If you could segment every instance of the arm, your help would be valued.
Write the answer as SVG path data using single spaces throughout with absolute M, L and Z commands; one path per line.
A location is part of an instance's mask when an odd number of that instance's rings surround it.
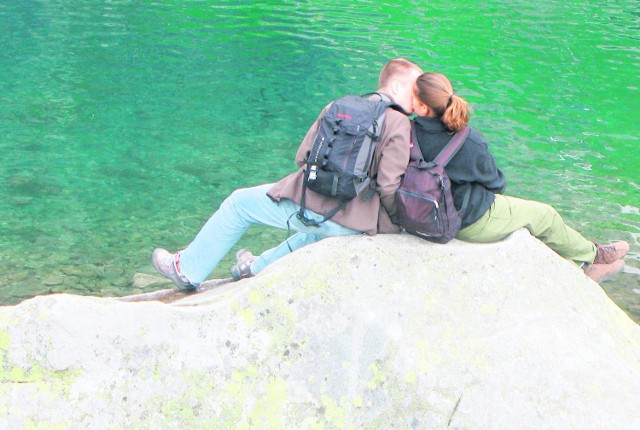
M 483 156 L 478 158 L 476 169 L 478 173 L 478 178 L 477 182 L 481 184 L 490 191 L 491 191 L 497 194 L 502 194 L 506 187 L 506 183 L 504 175 L 496 166 L 495 162 L 492 156 L 488 151 Z
M 382 139 L 376 180 L 377 188 L 382 204 L 392 221 L 396 219 L 396 206 L 395 193 L 399 186 L 409 161 L 410 124 L 409 120 L 405 116 L 393 111 L 389 110 L 385 123 L 385 130 Z
M 481 185 L 490 191 L 500 194 L 504 191 L 506 184 L 505 178 L 503 174 L 497 167 L 494 159 L 492 155 L 489 151 L 488 144 L 480 133 L 473 129 L 467 140 L 459 152 L 449 165 L 453 169 L 448 175 L 455 181 L 461 183 L 475 183 Z

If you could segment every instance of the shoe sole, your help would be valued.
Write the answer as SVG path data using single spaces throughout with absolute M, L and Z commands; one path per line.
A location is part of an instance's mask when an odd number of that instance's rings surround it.
M 622 272 L 625 266 L 625 264 L 622 264 L 619 269 L 604 276 L 597 281 L 597 283 L 599 283 L 610 280 L 611 279 L 621 272 Z
M 161 275 L 166 277 L 160 268 L 155 255 L 163 251 L 163 250 L 159 248 L 155 248 L 152 254 L 152 260 L 155 270 Z
M 169 252 L 160 248 L 155 248 L 152 254 L 152 260 L 154 267 L 158 273 L 173 283 L 179 290 L 184 291 L 193 291 L 198 287 L 191 284 L 185 284 L 179 283 L 175 280 L 168 276 L 164 274 L 160 268 L 156 258 L 156 254 L 164 251 Z

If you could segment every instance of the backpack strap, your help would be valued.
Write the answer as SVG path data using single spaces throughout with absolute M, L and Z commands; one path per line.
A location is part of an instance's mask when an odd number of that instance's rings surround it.
M 365 98 L 369 96 L 376 95 L 379 97 L 381 102 L 385 102 L 385 107 L 378 117 L 379 118 L 375 119 L 367 133 L 367 138 L 375 141 L 379 140 L 382 127 L 386 118 L 387 108 L 391 108 L 402 113 L 407 116 L 409 115 L 402 107 L 394 103 L 389 96 L 376 90 L 375 92 L 365 94 L 360 97 Z M 370 178 L 369 190 L 362 194 L 362 200 L 366 202 L 370 200 L 375 193 L 377 188 L 375 178 Z
M 392 101 L 390 97 L 383 93 L 376 91 L 375 92 L 367 93 L 360 96 L 365 98 L 372 95 L 376 95 L 380 97 L 381 101 L 388 103 L 386 107 L 393 109 L 399 112 L 408 117 L 412 115 L 412 113 L 408 112 L 398 104 Z
M 305 201 L 308 175 L 309 173 L 305 170 L 304 176 L 301 199 L 300 204 L 300 208 L 296 215 L 299 220 L 307 227 L 319 227 L 323 223 L 333 217 L 334 215 L 345 207 L 348 201 L 341 201 L 335 208 L 330 211 L 324 216 L 322 220 L 318 221 L 313 220 L 306 217 L 305 211 L 306 207 Z
M 470 127 L 466 126 L 463 129 L 456 133 L 453 137 L 434 159 L 432 163 L 443 167 L 444 168 L 460 149 L 463 145 L 470 132 Z M 470 186 L 466 191 L 463 199 L 463 203 L 459 211 L 462 217 L 464 217 L 470 199 L 471 189 Z
M 380 101 L 384 103 L 384 108 L 377 118 L 373 122 L 367 132 L 365 139 L 373 140 L 374 151 L 380 136 L 386 117 L 388 107 L 408 116 L 410 115 L 399 105 L 393 102 L 389 95 L 376 91 L 360 95 L 364 98 L 375 95 L 379 97 Z M 369 189 L 361 194 L 362 200 L 366 202 L 372 198 L 376 191 L 376 185 L 375 178 L 370 178 L 370 182 Z M 346 206 L 346 201 L 344 204 L 336 210 L 331 212 L 329 218 Z M 368 143 L 365 141 L 363 145 Z
M 379 98 L 380 96 L 381 101 L 391 102 L 391 98 L 385 94 L 377 91 L 374 91 L 374 92 L 363 94 L 362 97 L 367 97 L 373 95 L 377 95 Z
M 420 161 L 425 159 L 421 151 L 420 147 L 418 143 L 417 134 L 415 124 L 412 120 L 411 123 L 411 129 L 410 152 L 410 160 Z
M 433 161 L 434 164 L 440 166 L 445 167 L 462 146 L 468 136 L 470 131 L 470 127 L 466 126 L 463 129 L 456 133 L 446 146 L 443 148 Z

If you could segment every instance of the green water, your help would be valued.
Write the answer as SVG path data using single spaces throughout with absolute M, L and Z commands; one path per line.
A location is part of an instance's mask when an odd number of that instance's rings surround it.
M 552 203 L 572 226 L 595 240 L 625 239 L 633 244 L 625 272 L 603 286 L 611 298 L 636 320 L 640 322 L 640 158 L 638 154 L 640 99 L 640 4 L 637 0 L 561 2 L 553 0 L 452 1 L 344 2 L 249 1 L 177 2 L 2 0 L 0 4 L 0 227 L 0 303 L 11 304 L 35 295 L 56 292 L 118 296 L 141 291 L 131 287 L 134 273 L 154 273 L 149 254 L 156 245 L 174 249 L 186 245 L 211 213 L 233 189 L 277 180 L 291 171 L 298 143 L 321 108 L 333 98 L 349 93 L 362 93 L 375 89 L 379 69 L 388 59 L 403 55 L 429 70 L 445 72 L 474 107 L 472 125 L 484 132 L 508 181 L 508 194 Z M 284 239 L 286 233 L 256 227 L 239 244 L 260 251 Z M 227 276 L 228 258 L 211 276 Z

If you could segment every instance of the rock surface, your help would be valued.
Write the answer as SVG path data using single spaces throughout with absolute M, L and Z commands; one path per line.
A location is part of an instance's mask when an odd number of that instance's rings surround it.
M 0 308 L 0 428 L 83 428 L 334 429 L 356 428 L 377 429 L 640 429 L 640 411 L 635 398 L 640 392 L 640 330 L 591 279 L 522 230 L 500 244 L 474 245 L 454 241 L 444 247 L 402 234 L 328 239 L 286 257 L 254 278 L 230 284 L 168 304 L 63 295 L 37 297 L 16 306 Z

